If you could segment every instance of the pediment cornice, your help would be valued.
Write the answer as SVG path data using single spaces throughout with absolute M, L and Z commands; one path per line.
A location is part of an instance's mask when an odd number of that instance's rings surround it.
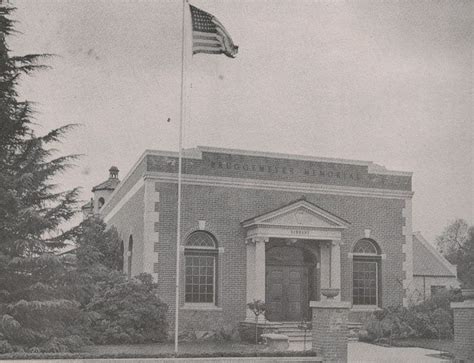
M 273 211 L 261 215 L 242 222 L 243 228 L 250 228 L 260 226 L 268 226 L 284 228 L 319 229 L 320 230 L 341 230 L 347 228 L 350 223 L 343 219 L 305 200 L 299 200 Z

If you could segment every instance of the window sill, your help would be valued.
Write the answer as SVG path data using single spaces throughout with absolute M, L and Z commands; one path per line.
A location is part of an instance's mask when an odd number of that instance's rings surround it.
M 222 308 L 217 306 L 213 304 L 190 303 L 186 303 L 179 309 L 184 310 L 189 310 L 208 311 L 222 311 Z
M 351 309 L 351 311 L 357 312 L 359 311 L 364 312 L 364 311 L 368 312 L 373 311 L 378 311 L 383 310 L 379 307 L 374 305 L 353 305 Z

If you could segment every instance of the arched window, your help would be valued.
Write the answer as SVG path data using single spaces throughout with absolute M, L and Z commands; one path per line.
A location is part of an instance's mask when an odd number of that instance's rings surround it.
M 209 233 L 202 231 L 195 231 L 187 239 L 185 245 L 185 303 L 205 303 L 216 304 L 216 284 L 217 246 L 215 238 Z
M 102 197 L 101 196 L 98 200 L 98 209 L 101 209 L 102 207 L 105 203 L 105 199 Z
M 361 239 L 353 246 L 353 304 L 358 305 L 379 306 L 380 287 L 381 259 L 380 250 L 375 241 L 368 239 Z
M 367 239 L 362 239 L 357 242 L 355 246 L 354 245 L 353 253 L 359 254 L 370 255 L 377 255 L 378 253 L 377 247 L 375 245 L 371 240 Z
M 132 274 L 132 267 L 133 249 L 133 239 L 132 235 L 130 235 L 129 240 L 127 255 L 128 255 L 127 272 L 128 277 L 131 278 Z

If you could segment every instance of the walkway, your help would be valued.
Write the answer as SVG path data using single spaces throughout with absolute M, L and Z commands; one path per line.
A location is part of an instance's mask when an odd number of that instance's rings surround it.
M 392 363 L 401 362 L 405 363 L 414 362 L 418 363 L 431 362 L 450 362 L 450 359 L 441 359 L 439 356 L 439 351 L 413 347 L 386 347 L 370 344 L 358 342 L 349 342 L 348 350 L 349 362 L 375 362 Z

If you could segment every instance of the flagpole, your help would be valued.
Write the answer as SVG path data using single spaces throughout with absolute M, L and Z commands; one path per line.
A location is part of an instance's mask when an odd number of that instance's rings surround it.
M 185 38 L 185 16 L 187 0 L 183 0 L 182 11 L 182 45 L 181 56 L 182 60 L 181 71 L 181 84 L 180 107 L 179 138 L 178 146 L 179 150 L 178 157 L 178 190 L 177 215 L 176 264 L 176 274 L 175 297 L 175 320 L 174 349 L 176 356 L 178 353 L 178 342 L 179 320 L 179 303 L 180 281 L 180 273 L 181 227 L 181 200 L 182 178 L 182 154 L 183 132 L 183 128 L 185 113 L 185 48 L 186 39 Z

